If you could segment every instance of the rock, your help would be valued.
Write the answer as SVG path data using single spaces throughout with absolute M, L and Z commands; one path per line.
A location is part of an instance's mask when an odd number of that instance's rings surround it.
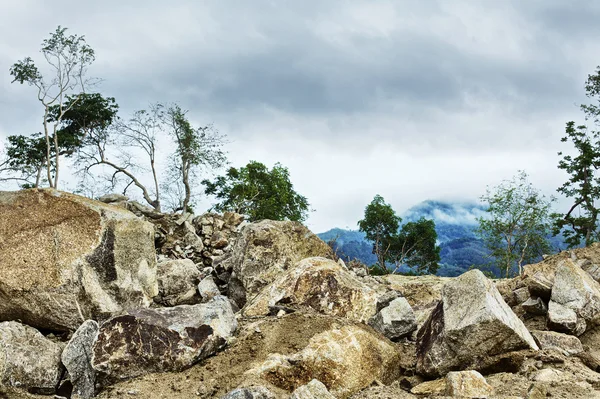
M 532 335 L 541 350 L 551 349 L 556 350 L 566 355 L 566 356 L 579 354 L 584 350 L 581 342 L 577 337 L 561 333 L 550 331 L 531 331 Z
M 493 389 L 479 372 L 472 370 L 469 371 L 449 372 L 446 377 L 446 388 L 445 393 L 447 396 L 463 398 L 487 398 L 493 393 Z
M 203 302 L 206 302 L 219 295 L 220 295 L 220 291 L 213 278 L 209 275 L 200 281 L 197 287 L 198 291 Z
M 266 286 L 273 282 L 302 259 L 315 256 L 332 257 L 332 252 L 331 248 L 299 222 L 263 220 L 259 222 L 246 225 L 232 247 L 231 256 L 224 258 L 219 266 L 226 270 L 233 270 L 232 279 L 238 279 L 243 290 L 239 295 L 238 305 L 242 308 L 247 299 L 251 299 L 255 296 Z
M 551 296 L 551 302 L 561 305 L 575 312 L 577 319 L 576 326 L 585 325 L 586 329 L 598 324 L 600 321 L 600 285 L 587 273 L 577 266 L 569 259 L 560 262 L 556 270 L 555 280 Z M 564 329 L 571 333 L 578 335 L 584 333 L 579 329 L 574 329 L 563 324 Z M 552 322 L 554 325 L 558 324 L 555 316 Z M 551 312 L 557 308 L 555 307 L 548 312 Z
M 434 396 L 441 396 L 445 394 L 446 390 L 446 379 L 444 378 L 434 380 L 430 381 L 426 381 L 417 385 L 412 388 L 410 392 L 416 395 L 427 395 L 427 397 Z
M 370 325 L 391 340 L 395 340 L 411 334 L 417 327 L 415 315 L 412 309 L 405 298 L 401 297 L 395 299 L 386 307 L 377 313 L 369 322 Z
M 308 345 L 301 351 L 291 356 L 273 354 L 262 364 L 247 372 L 247 377 L 258 376 L 277 387 L 290 391 L 315 379 L 321 381 L 329 390 L 334 397 L 345 398 L 369 386 L 376 381 L 389 384 L 398 377 L 399 370 L 396 366 L 399 360 L 399 355 L 391 344 L 362 327 L 349 325 L 338 329 L 333 329 L 316 335 L 311 338 Z
M 316 257 L 303 260 L 273 283 L 262 292 L 243 309 L 244 316 L 251 316 L 266 315 L 270 313 L 270 309 L 280 304 L 284 304 L 289 307 L 307 307 L 324 314 L 343 317 L 353 320 L 366 323 L 376 312 L 377 295 L 375 291 L 355 277 L 347 270 L 343 268 L 336 262 L 329 259 Z
M 222 399 L 275 399 L 275 397 L 267 388 L 263 387 L 249 387 L 247 388 L 242 388 L 236 389 L 226 394 Z
M 298 388 L 294 391 L 290 397 L 290 399 L 335 399 L 335 397 L 329 392 L 324 384 L 317 380 L 313 378 L 309 383 Z
M 514 300 L 516 304 L 521 304 L 527 301 L 530 297 L 529 289 L 526 287 L 521 287 L 513 292 Z
M 417 351 L 417 371 L 421 374 L 429 376 L 445 375 L 447 372 L 466 368 L 477 369 L 481 359 L 520 349 L 538 349 L 537 345 L 528 330 L 504 301 L 493 283 L 478 270 L 471 270 L 445 285 L 442 292 L 442 299 L 418 334 Z
M 524 311 L 530 314 L 537 315 L 545 315 L 548 311 L 547 307 L 541 298 L 538 297 L 534 298 L 529 298 L 521 305 Z
M 0 323 L 0 385 L 21 388 L 33 393 L 48 394 L 54 394 L 62 374 L 61 357 L 62 347 L 46 338 L 34 328 L 11 321 Z
M 49 189 L 33 189 L 16 192 L 0 192 L 0 302 L 0 320 L 19 320 L 34 327 L 59 331 L 74 330 L 85 320 L 102 318 L 133 308 L 148 306 L 157 292 L 156 271 L 153 226 L 123 209 L 74 195 Z
M 206 304 L 190 305 L 182 305 L 170 308 L 150 309 L 140 309 L 121 316 L 114 317 L 101 324 L 98 337 L 93 346 L 92 366 L 102 379 L 102 385 L 153 372 L 180 371 L 215 353 L 224 346 L 238 326 L 227 297 L 218 296 Z
M 115 193 L 111 194 L 107 194 L 102 196 L 98 198 L 98 201 L 105 203 L 109 203 L 124 202 L 130 200 L 127 196 Z
M 244 216 L 240 214 L 232 212 L 226 212 L 223 214 L 223 218 L 225 225 L 230 226 L 236 227 L 240 225 L 244 220 Z
M 155 302 L 159 303 L 165 306 L 174 306 L 184 304 L 193 304 L 199 302 L 199 297 L 197 291 L 197 285 L 200 279 L 201 272 L 197 268 L 193 261 L 188 259 L 175 259 L 157 264 L 158 296 L 154 298 Z
M 213 248 L 217 249 L 221 249 L 227 246 L 229 243 L 227 239 L 224 234 L 220 232 L 217 232 L 212 235 L 210 244 Z
M 92 354 L 92 347 L 98 335 L 99 327 L 97 321 L 89 320 L 82 324 L 74 334 L 62 353 L 61 359 L 63 364 L 68 371 L 73 388 L 73 398 L 87 399 L 92 398 L 95 394 L 95 386 L 96 374 L 91 364 Z
M 523 268 L 523 282 L 528 288 L 530 295 L 538 297 L 541 297 L 546 300 L 549 300 L 554 282 L 554 280 L 556 265 L 548 259 L 540 263 L 531 265 L 525 265 Z
M 572 309 L 552 301 L 550 301 L 548 308 L 548 318 L 547 322 L 548 328 L 557 331 L 573 334 L 578 336 L 582 334 L 586 331 L 586 323 L 584 319 L 578 318 L 576 313 Z
M 533 381 L 548 383 L 552 383 L 561 379 L 563 375 L 562 371 L 551 368 L 546 368 L 541 370 L 540 370 L 535 373 L 532 378 Z
M 448 282 L 453 280 L 452 278 L 435 276 L 413 276 L 391 275 L 387 275 L 383 277 L 385 284 L 389 284 L 389 288 L 398 292 L 407 299 L 415 314 L 417 321 L 417 332 L 423 326 L 441 299 L 441 293 L 444 285 Z

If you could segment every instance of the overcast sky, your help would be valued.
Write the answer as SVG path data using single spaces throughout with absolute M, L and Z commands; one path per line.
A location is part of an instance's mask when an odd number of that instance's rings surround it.
M 367 203 L 379 192 L 399 213 L 426 199 L 476 200 L 487 188 L 513 176 L 519 168 L 527 171 L 535 185 L 549 195 L 566 180 L 557 165 L 565 121 L 582 119 L 577 104 L 584 102 L 584 81 L 600 62 L 600 2 L 589 0 L 440 1 L 310 0 L 119 1 L 107 0 L 101 2 L 21 0 L 0 2 L 0 141 L 10 134 L 27 134 L 41 130 L 41 107 L 32 88 L 10 83 L 9 66 L 28 55 L 40 62 L 40 42 L 60 24 L 69 28 L 71 33 L 82 34 L 96 51 L 96 61 L 88 74 L 104 79 L 99 91 L 117 99 L 123 115 L 157 101 L 180 103 L 196 125 L 212 124 L 232 141 L 227 148 L 233 167 L 254 159 L 270 166 L 279 161 L 289 168 L 294 187 L 309 199 L 313 209 L 307 224 L 317 233 L 333 227 L 355 227 Z M 209 205 L 205 200 L 198 210 Z

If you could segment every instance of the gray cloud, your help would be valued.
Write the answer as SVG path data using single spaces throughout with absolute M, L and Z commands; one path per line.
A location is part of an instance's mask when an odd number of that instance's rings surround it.
M 583 82 L 597 64 L 600 5 L 589 1 L 531 1 L 477 2 L 332 0 L 274 1 L 176 1 L 168 5 L 160 1 L 87 3 L 63 0 L 50 2 L 30 1 L 0 3 L 0 35 L 6 39 L 0 44 L 0 136 L 40 131 L 40 108 L 31 89 L 10 83 L 8 67 L 19 58 L 38 55 L 40 41 L 60 23 L 85 36 L 97 53 L 97 61 L 89 73 L 104 79 L 102 93 L 116 97 L 125 114 L 155 101 L 179 101 L 196 123 L 213 123 L 231 138 L 230 156 L 235 165 L 253 159 L 269 162 L 281 161 L 290 168 L 295 184 L 308 196 L 316 210 L 310 221 L 317 231 L 334 225 L 354 225 L 364 206 L 376 192 L 385 193 L 399 211 L 427 198 L 476 198 L 488 184 L 496 183 L 524 167 L 548 193 L 556 188 L 564 178 L 555 167 L 565 121 L 580 117 L 575 104 L 584 101 Z

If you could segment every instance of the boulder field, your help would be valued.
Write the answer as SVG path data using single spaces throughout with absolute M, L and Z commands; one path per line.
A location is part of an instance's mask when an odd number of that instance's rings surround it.
M 52 189 L 0 192 L 0 398 L 216 398 L 239 399 L 424 398 L 600 398 L 600 244 L 547 257 L 541 263 L 525 266 L 523 275 L 512 279 L 490 280 L 476 269 L 455 278 L 366 275 L 363 268 L 350 268 L 301 223 L 264 220 L 250 223 L 241 214 L 162 214 L 117 194 L 96 201 Z

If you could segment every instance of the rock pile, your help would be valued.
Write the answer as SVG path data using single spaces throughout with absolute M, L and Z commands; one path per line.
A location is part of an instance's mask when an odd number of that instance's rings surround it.
M 121 196 L 111 195 L 99 202 L 51 190 L 0 192 L 0 332 L 0 397 L 15 398 L 175 398 L 279 399 L 342 398 L 540 398 L 544 397 L 585 398 L 600 397 L 600 245 L 563 253 L 525 267 L 523 277 L 492 282 L 476 269 L 456 278 L 391 276 L 372 277 L 362 268 L 336 261 L 329 247 L 299 223 L 266 221 L 248 223 L 238 214 L 173 215 L 160 213 Z

